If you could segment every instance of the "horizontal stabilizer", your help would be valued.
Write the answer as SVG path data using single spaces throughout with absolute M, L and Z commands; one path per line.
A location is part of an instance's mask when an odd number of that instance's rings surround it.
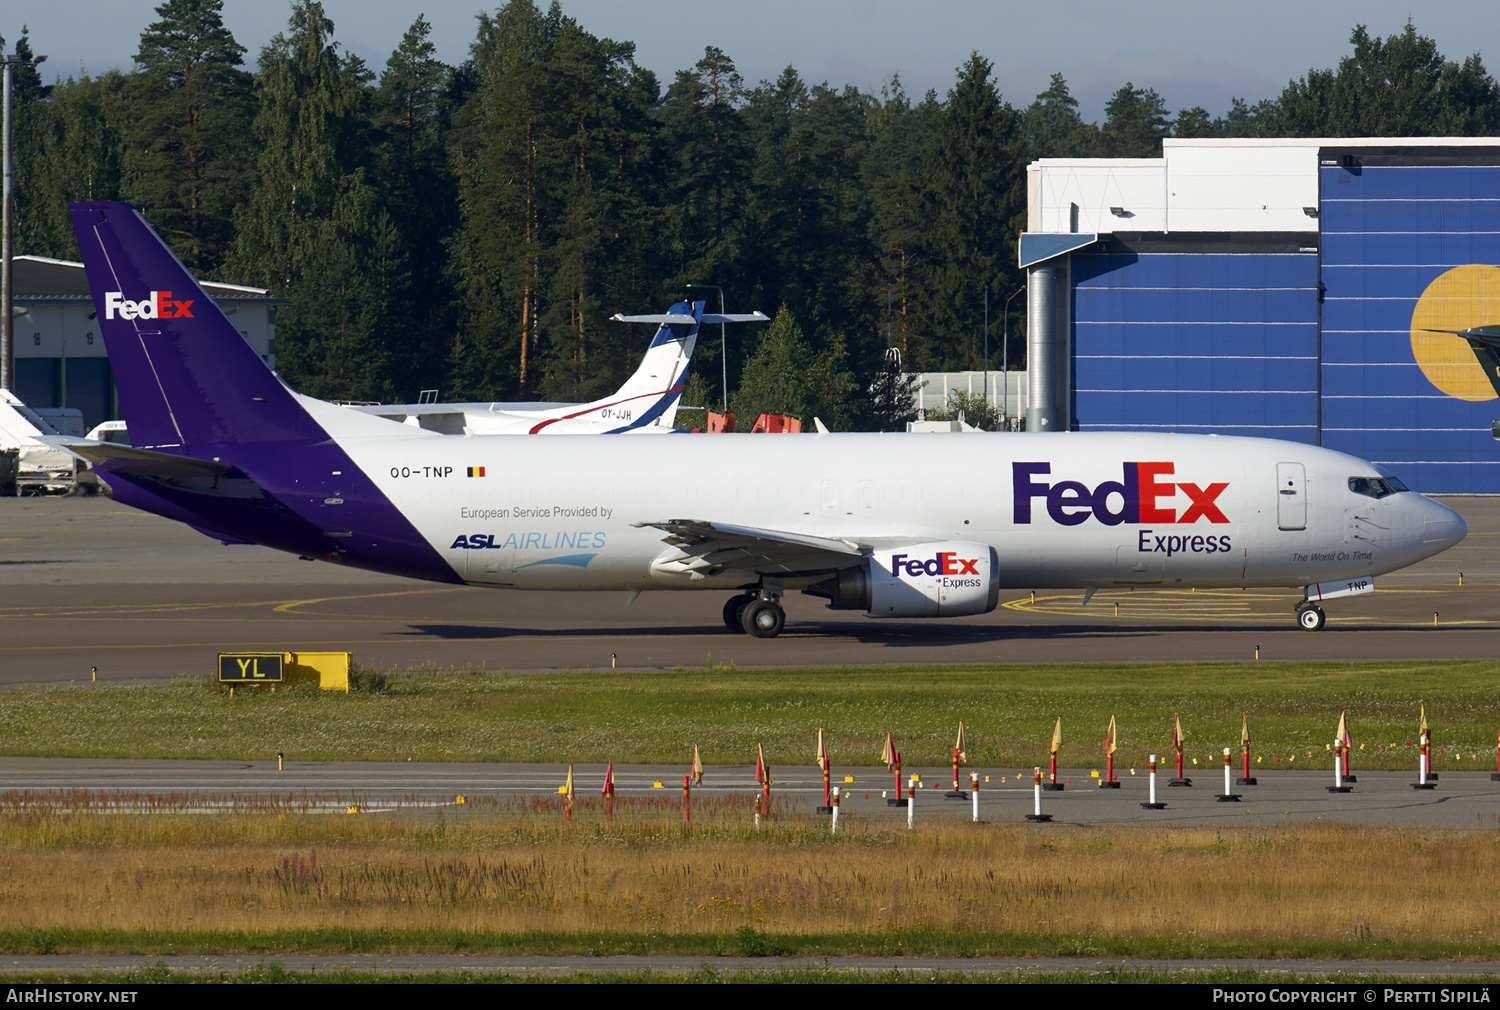
M 630 323 L 656 323 L 662 325 L 691 325 L 696 322 L 708 324 L 751 322 L 768 322 L 770 318 L 763 313 L 758 311 L 745 314 L 719 314 L 705 313 L 699 321 L 689 314 L 676 313 L 633 315 L 617 314 L 611 318 L 615 321 Z
M 758 311 L 746 314 L 719 314 L 705 313 L 700 321 L 705 324 L 735 323 L 744 322 L 766 322 L 770 321 L 769 317 Z
M 693 325 L 698 321 L 692 315 L 683 313 L 673 313 L 638 315 L 627 316 L 618 313 L 611 318 L 615 321 L 630 323 L 656 323 L 662 325 Z
M 217 476 L 232 470 L 233 466 L 224 462 L 158 452 L 107 442 L 57 436 L 45 436 L 41 440 L 50 445 L 67 450 L 95 465 L 104 465 L 107 470 L 121 475 L 173 479 Z

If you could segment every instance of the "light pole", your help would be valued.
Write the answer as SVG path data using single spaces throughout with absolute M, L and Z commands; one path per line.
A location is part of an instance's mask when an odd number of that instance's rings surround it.
M 1008 415 L 1008 390 L 1009 386 L 1008 367 L 1008 315 L 1010 302 L 1027 290 L 1025 284 L 1006 300 L 1004 311 L 1003 336 L 1003 378 L 1002 415 Z
M 726 324 L 721 321 L 721 355 L 722 385 L 722 398 L 724 411 L 727 415 L 727 347 Z M 690 283 L 685 285 L 689 289 L 696 288 L 717 290 L 720 300 L 720 315 L 723 316 L 725 310 L 723 288 L 717 285 Z
M 24 56 L 17 54 L 0 54 L 0 62 L 4 65 L 3 99 L 3 152 L 0 156 L 3 160 L 3 236 L 0 240 L 0 388 L 14 390 L 14 335 L 12 275 L 13 240 L 14 180 L 12 132 L 13 128 L 13 69 L 18 66 L 34 67 L 46 59 L 45 55 Z

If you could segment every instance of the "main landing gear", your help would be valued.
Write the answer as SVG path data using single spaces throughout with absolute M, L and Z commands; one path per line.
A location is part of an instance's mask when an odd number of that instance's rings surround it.
M 1317 631 L 1323 628 L 1326 621 L 1326 614 L 1315 605 L 1305 599 L 1299 603 L 1295 609 L 1297 620 L 1301 628 L 1308 631 Z
M 778 597 L 746 593 L 732 597 L 724 606 L 723 619 L 726 626 L 731 632 L 746 633 L 758 638 L 774 638 L 780 634 L 785 624 L 785 614 Z

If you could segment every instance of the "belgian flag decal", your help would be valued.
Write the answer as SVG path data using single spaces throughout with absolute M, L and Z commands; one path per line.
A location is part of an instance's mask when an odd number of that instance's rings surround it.
M 467 477 L 484 477 L 486 474 L 485 467 L 479 466 L 481 467 L 467 467 Z

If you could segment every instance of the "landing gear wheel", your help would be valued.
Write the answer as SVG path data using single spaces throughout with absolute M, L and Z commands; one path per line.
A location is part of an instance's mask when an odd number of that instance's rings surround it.
M 728 630 L 735 633 L 744 633 L 746 629 L 742 619 L 745 608 L 757 598 L 748 594 L 742 594 L 730 598 L 726 603 L 723 609 L 723 621 Z
M 778 603 L 769 600 L 754 599 L 743 609 L 742 620 L 744 630 L 754 638 L 774 638 L 782 631 L 785 621 L 784 611 Z
M 1326 621 L 1326 616 L 1322 610 L 1312 605 L 1305 605 L 1298 608 L 1297 617 L 1300 627 L 1308 631 L 1317 631 L 1322 629 Z

